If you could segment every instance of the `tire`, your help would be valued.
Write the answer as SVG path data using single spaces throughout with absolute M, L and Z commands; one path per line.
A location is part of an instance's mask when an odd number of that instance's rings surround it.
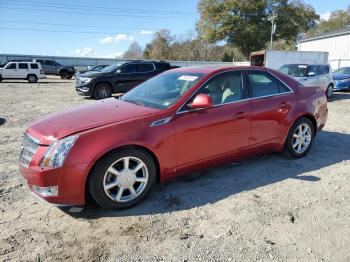
M 103 208 L 112 209 L 124 209 L 132 207 L 142 201 L 150 191 L 156 180 L 157 175 L 157 171 L 155 163 L 152 157 L 146 151 L 138 149 L 120 149 L 109 154 L 97 162 L 89 176 L 88 183 L 89 192 L 98 205 Z M 127 163 L 128 168 L 124 169 Z M 134 192 L 130 191 L 131 186 Z M 134 172 L 137 167 L 138 171 Z M 124 160 L 128 158 L 128 162 Z
M 285 156 L 288 158 L 295 158 L 295 159 L 303 157 L 308 153 L 312 145 L 315 133 L 315 129 L 314 125 L 310 119 L 303 117 L 296 121 L 290 129 L 286 140 L 284 145 L 283 154 Z M 302 132 L 308 127 L 309 128 L 305 135 L 300 138 L 296 137 Z M 299 138 L 300 143 L 297 143 Z M 297 149 L 300 148 L 300 150 Z M 300 129 L 301 126 L 301 131 Z
M 333 85 L 331 84 L 330 84 L 327 89 L 326 91 L 326 95 L 328 99 L 332 98 L 334 93 L 333 89 Z
M 69 79 L 69 75 L 70 76 L 68 72 L 66 70 L 62 70 L 62 72 L 61 70 L 59 74 L 61 78 L 62 79 Z
M 30 83 L 36 83 L 38 80 L 37 76 L 33 74 L 31 74 L 27 76 L 27 81 Z
M 0 81 L 1 83 L 3 79 L 1 75 L 0 76 Z
M 110 85 L 106 83 L 99 83 L 101 84 L 97 84 L 94 89 L 94 98 L 98 100 L 108 98 L 112 96 L 112 89 Z

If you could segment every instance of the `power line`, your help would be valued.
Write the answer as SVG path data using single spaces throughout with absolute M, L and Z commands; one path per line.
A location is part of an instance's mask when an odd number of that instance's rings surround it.
M 63 30 L 45 29 L 40 29 L 34 28 L 36 29 L 30 28 L 25 28 L 7 27 L 0 27 L 0 30 L 7 30 L 26 31 L 34 31 L 45 32 L 66 33 L 85 34 L 102 34 L 107 35 L 126 34 L 130 34 L 130 32 L 117 33 L 115 32 L 105 32 L 87 31 L 81 31 Z
M 113 32 L 87 31 L 80 31 L 64 30 L 46 29 L 40 29 L 34 28 L 36 29 L 31 28 L 27 28 L 9 27 L 0 27 L 0 30 L 7 30 L 24 31 L 43 32 L 65 33 L 84 34 L 93 34 L 108 35 L 127 34 L 132 34 L 132 32 L 122 32 L 124 33 Z
M 116 10 L 128 12 L 132 12 L 153 13 L 176 14 L 197 15 L 197 13 L 193 12 L 189 12 L 173 10 L 169 10 L 149 9 L 143 9 L 125 8 L 105 7 L 98 6 L 84 5 L 79 5 L 70 3 L 68 4 L 47 3 L 47 2 L 38 1 L 32 2 L 34 1 L 18 0 L 11 0 L 10 2 L 4 3 L 6 4 L 16 2 L 28 4 L 43 5 L 50 5 L 51 7 L 60 6 L 66 8 L 77 7 L 86 9 L 90 7 L 94 9 L 94 10 L 98 9 L 111 11 L 112 10 Z
M 116 14 L 105 13 L 101 13 L 81 12 L 61 11 L 58 12 L 62 13 L 78 15 L 92 15 L 97 16 L 95 15 L 102 16 L 124 17 L 143 18 L 153 18 L 172 19 L 194 19 L 191 17 L 175 17 L 169 16 L 165 17 L 161 16 L 142 16 L 130 15 L 120 14 L 116 15 Z M 9 7 L 4 7 L 8 9 L 19 10 L 31 11 L 42 12 L 50 12 L 57 13 L 57 10 L 53 10 L 32 8 L 27 8 Z
M 143 15 L 123 14 L 116 14 L 116 12 L 112 13 L 105 13 L 87 12 L 69 11 L 63 10 L 58 11 L 62 13 L 78 15 L 93 15 L 104 16 L 123 17 L 144 18 L 151 18 L 172 19 L 193 19 L 196 17 L 194 16 L 182 16 L 184 17 L 179 16 L 173 17 L 175 16 L 165 16 L 147 15 Z M 68 8 L 60 7 L 42 7 L 47 9 L 45 9 L 16 7 L 10 6 L 3 6 L 3 8 L 17 10 L 35 11 L 44 12 L 52 12 L 57 13 L 57 8 L 62 8 L 66 9 Z M 55 9 L 50 9 L 50 8 L 54 8 Z
M 4 19 L 0 19 L 0 22 L 4 22 L 24 24 L 45 25 L 61 26 L 66 27 L 72 27 L 91 28 L 115 28 L 129 30 L 143 30 L 150 31 L 148 30 L 158 31 L 162 29 L 163 28 L 155 28 L 135 27 L 130 27 L 110 26 L 101 26 L 85 24 L 68 24 L 56 23 L 44 22 L 28 21 L 10 20 Z M 187 30 L 185 29 L 177 29 L 179 30 L 174 30 L 175 32 L 177 31 L 182 32 Z

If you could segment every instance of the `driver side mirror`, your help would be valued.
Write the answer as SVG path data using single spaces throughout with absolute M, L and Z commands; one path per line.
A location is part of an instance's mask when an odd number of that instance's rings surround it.
M 213 102 L 212 98 L 208 95 L 204 94 L 198 94 L 194 99 L 192 103 L 188 106 L 192 109 L 208 108 L 213 107 Z
M 119 69 L 117 70 L 116 71 L 117 74 L 121 73 L 121 69 Z
M 308 76 L 315 76 L 317 74 L 314 72 L 308 72 Z

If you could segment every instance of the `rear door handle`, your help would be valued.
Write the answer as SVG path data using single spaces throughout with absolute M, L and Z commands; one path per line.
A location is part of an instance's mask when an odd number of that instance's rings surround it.
M 247 117 L 248 115 L 248 113 L 244 112 L 239 112 L 235 114 L 234 117 L 236 119 L 243 119 Z

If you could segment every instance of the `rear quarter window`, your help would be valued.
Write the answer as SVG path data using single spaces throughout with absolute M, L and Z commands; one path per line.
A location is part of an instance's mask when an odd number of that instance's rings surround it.
M 31 69 L 39 69 L 39 68 L 38 64 L 30 64 Z

